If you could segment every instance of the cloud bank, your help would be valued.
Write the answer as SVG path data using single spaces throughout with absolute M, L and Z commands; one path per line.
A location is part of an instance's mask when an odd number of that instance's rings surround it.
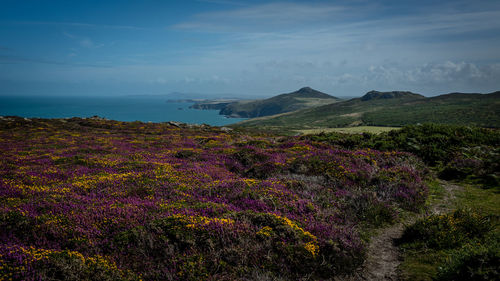
M 82 22 L 34 21 L 10 22 L 9 27 L 18 26 L 22 32 L 26 27 L 37 28 L 47 34 L 40 46 L 47 45 L 46 51 L 32 54 L 23 52 L 23 47 L 7 41 L 0 42 L 0 79 L 12 83 L 30 82 L 54 84 L 76 84 L 104 94 L 119 94 L 132 90 L 158 94 L 173 91 L 248 94 L 273 94 L 291 91 L 303 86 L 309 86 L 338 96 L 360 95 L 369 90 L 409 90 L 429 95 L 458 91 L 469 92 L 490 92 L 500 89 L 500 4 L 496 1 L 446 1 L 438 3 L 431 1 L 403 5 L 401 1 L 303 1 L 273 2 L 211 0 L 196 2 L 205 8 L 175 18 L 168 24 L 156 23 L 147 27 L 141 22 L 88 23 Z M 52 50 L 47 46 L 58 46 Z

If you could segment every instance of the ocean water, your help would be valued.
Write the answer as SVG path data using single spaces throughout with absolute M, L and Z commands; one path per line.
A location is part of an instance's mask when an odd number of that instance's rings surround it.
M 206 124 L 214 126 L 222 126 L 238 122 L 246 119 L 236 118 L 227 118 L 218 114 L 219 110 L 202 110 L 188 109 L 192 103 L 184 102 L 167 102 L 167 98 L 151 97 L 35 97 L 24 97 L 0 96 L 0 116 L 9 116 L 11 115 L 30 118 L 59 118 L 82 117 L 90 117 L 96 115 L 104 118 L 121 121 L 165 122 L 172 121 L 195 124 Z

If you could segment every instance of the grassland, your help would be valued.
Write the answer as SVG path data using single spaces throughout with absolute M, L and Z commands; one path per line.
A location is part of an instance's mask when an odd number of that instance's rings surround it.
M 428 246 L 417 238 L 401 245 L 403 251 L 403 261 L 400 267 L 402 280 L 430 281 L 435 280 L 496 280 L 500 275 L 497 268 L 500 257 L 498 243 L 500 236 L 500 226 L 499 222 L 500 210 L 500 194 L 493 189 L 483 189 L 473 185 L 466 184 L 456 189 L 450 190 L 452 200 L 443 201 L 444 187 L 430 188 L 430 198 L 434 198 L 432 204 L 441 204 L 440 208 L 448 209 L 448 212 L 441 214 L 440 218 L 451 220 L 452 224 L 445 224 L 441 223 L 439 232 L 433 233 L 436 237 L 442 234 L 443 238 L 437 238 L 436 244 L 440 242 L 444 244 L 445 237 L 452 237 L 458 241 L 454 244 L 438 246 L 434 244 Z M 453 232 L 456 224 L 460 225 L 460 219 L 453 210 L 463 210 L 474 219 L 461 227 L 467 227 L 468 236 L 460 236 Z M 437 217 L 429 216 L 421 219 L 418 223 L 427 223 L 427 228 L 432 228 Z M 464 263 L 467 258 L 472 258 L 468 262 Z M 411 224 L 408 229 L 415 228 Z M 443 185 L 450 185 L 444 181 Z
M 256 118 L 237 123 L 232 127 L 255 128 L 281 133 L 292 134 L 296 131 L 309 130 L 323 130 L 332 128 L 364 126 L 379 126 L 398 127 L 406 125 L 431 122 L 444 124 L 467 125 L 486 127 L 500 127 L 500 91 L 489 94 L 451 94 L 428 98 L 414 94 L 400 95 L 390 98 L 366 98 L 365 97 L 343 101 L 331 104 L 263 118 Z
M 334 128 L 315 129 L 311 129 L 299 130 L 295 131 L 295 132 L 303 134 L 310 134 L 329 133 L 334 132 L 338 133 L 353 134 L 368 133 L 375 134 L 379 134 L 385 132 L 387 132 L 400 129 L 400 127 L 390 127 L 370 126 L 358 126 L 354 127 Z

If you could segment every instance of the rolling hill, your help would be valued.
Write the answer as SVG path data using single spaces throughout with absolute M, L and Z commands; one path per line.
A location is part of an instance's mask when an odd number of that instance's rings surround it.
M 274 115 L 298 110 L 308 108 L 329 104 L 339 101 L 340 99 L 310 88 L 308 86 L 291 93 L 283 94 L 266 99 L 258 100 L 239 101 L 226 104 L 221 106 L 220 114 L 231 117 L 244 118 L 250 118 Z M 204 108 L 203 104 L 193 106 L 193 108 Z
M 235 124 L 236 127 L 257 128 L 279 131 L 289 131 L 324 128 L 347 127 L 364 125 L 377 126 L 401 126 L 411 124 L 430 122 L 448 124 L 458 124 L 475 125 L 485 127 L 500 127 L 500 91 L 488 94 L 476 94 L 454 93 L 427 98 L 419 94 L 398 91 L 386 92 L 370 91 L 362 97 L 326 105 L 278 115 L 252 119 Z

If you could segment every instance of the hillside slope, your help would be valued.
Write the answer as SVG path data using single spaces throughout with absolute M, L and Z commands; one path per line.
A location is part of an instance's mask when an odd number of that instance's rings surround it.
M 500 91 L 488 94 L 475 94 L 453 93 L 430 98 L 409 92 L 384 92 L 370 91 L 362 97 L 327 105 L 269 117 L 253 119 L 238 123 L 234 126 L 245 127 L 258 127 L 272 130 L 287 131 L 322 128 L 357 126 L 361 125 L 382 126 L 401 126 L 411 124 L 430 122 L 449 124 L 459 124 L 474 125 L 486 127 L 500 127 Z
M 0 117 L 0 229 L 0 279 L 34 280 L 129 280 L 330 280 L 350 273 L 364 262 L 366 247 L 362 232 L 398 220 L 401 210 L 416 211 L 424 206 L 427 192 L 422 164 L 415 156 L 402 152 L 381 152 L 374 150 L 341 150 L 327 144 L 302 141 L 297 138 L 242 134 L 208 126 L 184 128 L 173 123 L 120 122 L 96 118 L 46 119 L 26 119 L 18 117 Z
M 272 115 L 289 112 L 312 107 L 328 104 L 339 101 L 339 99 L 308 87 L 304 87 L 294 92 L 280 95 L 266 99 L 249 101 L 240 101 L 228 104 L 223 108 L 221 109 L 220 114 L 232 117 L 252 118 Z

